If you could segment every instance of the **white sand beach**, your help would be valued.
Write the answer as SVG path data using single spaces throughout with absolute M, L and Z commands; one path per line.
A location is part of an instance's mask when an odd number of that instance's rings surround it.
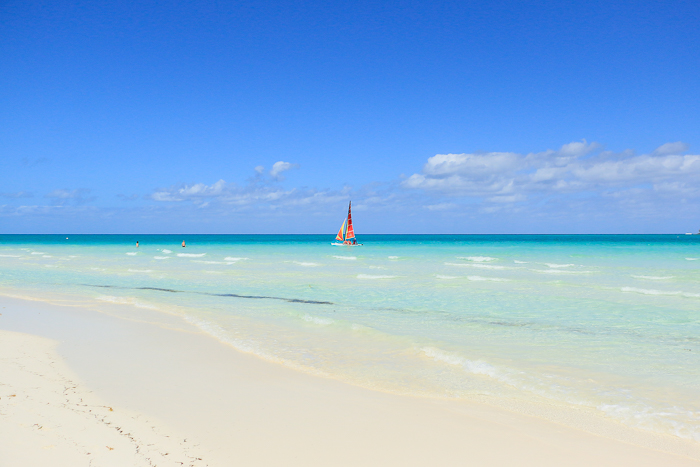
M 114 315 L 92 309 L 0 296 L 0 464 L 4 467 L 50 466 L 370 466 L 448 466 L 479 465 L 502 466 L 700 466 L 700 447 L 691 441 L 634 430 L 583 411 L 540 417 L 547 410 L 508 410 L 480 401 L 441 400 L 389 394 L 299 372 L 239 351 L 205 334 L 179 317 L 140 309 L 138 314 L 116 304 Z

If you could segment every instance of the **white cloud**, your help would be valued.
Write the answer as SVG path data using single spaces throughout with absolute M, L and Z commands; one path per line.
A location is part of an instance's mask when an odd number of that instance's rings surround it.
M 97 198 L 94 196 L 88 196 L 91 190 L 90 189 L 79 189 L 72 190 L 62 189 L 55 189 L 44 196 L 51 199 L 54 204 L 64 204 L 68 202 L 75 204 L 81 204 L 87 202 L 93 201 Z
M 80 194 L 78 189 L 74 190 L 56 189 L 46 195 L 47 198 L 68 199 L 72 199 L 77 198 Z
M 458 205 L 454 203 L 438 203 L 436 204 L 429 205 L 423 206 L 427 209 L 431 211 L 447 211 L 457 209 Z
M 679 154 L 684 152 L 688 150 L 688 145 L 684 143 L 679 141 L 680 142 L 666 143 L 662 145 L 653 151 L 652 155 L 658 155 Z
M 683 193 L 695 193 L 700 186 L 700 155 L 678 155 L 688 147 L 682 142 L 664 144 L 650 154 L 637 156 L 630 151 L 617 154 L 605 151 L 596 153 L 601 147 L 596 143 L 588 143 L 584 140 L 563 145 L 560 149 L 526 154 L 495 152 L 476 154 L 439 154 L 428 159 L 421 172 L 410 176 L 400 184 L 405 188 L 418 189 L 454 196 L 467 196 L 481 198 L 491 202 L 508 203 L 523 201 L 532 195 L 594 191 L 605 189 L 620 189 L 643 184 L 659 186 L 659 190 L 667 190 L 681 182 Z
M 423 173 L 429 176 L 437 177 L 458 174 L 462 175 L 485 174 L 500 173 L 506 170 L 513 170 L 518 168 L 522 164 L 518 154 L 512 153 L 498 153 L 497 152 L 482 154 L 451 154 L 443 155 L 439 154 L 428 159 L 423 169 Z
M 182 201 L 188 199 L 192 199 L 214 197 L 222 194 L 226 186 L 226 182 L 222 179 L 211 185 L 207 185 L 202 183 L 198 183 L 193 185 L 185 185 L 181 187 L 172 187 L 168 189 L 163 189 L 156 192 L 151 195 L 151 198 L 157 201 Z
M 18 191 L 20 192 L 16 192 L 8 193 L 9 192 L 0 193 L 0 197 L 7 198 L 15 199 L 24 198 L 31 198 L 34 196 L 33 193 L 25 191 Z
M 526 200 L 526 196 L 519 194 L 512 195 L 494 196 L 487 199 L 492 202 L 503 203 L 508 203 Z
M 299 165 L 290 163 L 290 162 L 279 161 L 274 163 L 272 168 L 270 172 L 271 177 L 277 179 L 282 180 L 281 173 L 297 167 Z
M 274 209 L 282 206 L 323 204 L 347 199 L 348 195 L 344 191 L 338 192 L 312 190 L 310 189 L 302 190 L 296 189 L 284 190 L 273 184 L 259 183 L 255 180 L 246 186 L 239 186 L 235 184 L 227 184 L 224 180 L 220 180 L 212 185 L 202 183 L 158 189 L 149 197 L 153 200 L 163 202 L 180 202 L 189 201 L 200 207 L 205 207 L 214 202 L 223 205 L 234 206 L 238 209 L 264 205 Z
M 585 155 L 601 147 L 595 142 L 588 144 L 585 139 L 579 142 L 572 142 L 564 145 L 557 151 L 552 153 L 560 156 L 567 157 L 580 157 Z
M 572 164 L 570 168 L 572 175 L 583 181 L 598 183 L 622 183 L 626 182 L 643 183 L 675 177 L 700 173 L 700 155 L 688 155 L 684 156 L 672 155 L 657 156 L 649 155 L 645 155 L 625 159 L 612 161 L 593 161 L 589 163 Z

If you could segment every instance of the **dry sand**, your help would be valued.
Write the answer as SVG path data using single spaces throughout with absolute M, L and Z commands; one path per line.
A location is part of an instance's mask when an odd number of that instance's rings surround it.
M 535 466 L 700 466 L 700 447 L 697 443 L 635 431 L 584 412 L 558 417 L 563 421 L 574 416 L 588 430 L 479 402 L 428 399 L 382 393 L 298 372 L 238 351 L 210 337 L 176 316 L 121 307 L 70 307 L 0 296 L 0 464 L 4 467 L 53 466 L 315 466 L 429 466 L 500 465 Z

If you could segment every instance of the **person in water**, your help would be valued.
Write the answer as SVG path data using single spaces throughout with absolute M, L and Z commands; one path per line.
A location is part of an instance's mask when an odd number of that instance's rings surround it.
M 137 240 L 136 242 L 136 246 L 138 249 L 139 245 L 139 243 Z
M 186 247 L 185 241 L 183 239 L 182 246 L 183 248 Z

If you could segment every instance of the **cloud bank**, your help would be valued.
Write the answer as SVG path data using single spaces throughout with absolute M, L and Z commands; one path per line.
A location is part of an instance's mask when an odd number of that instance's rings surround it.
M 548 233 L 659 232 L 697 231 L 700 226 L 700 155 L 687 154 L 689 147 L 682 142 L 665 143 L 647 154 L 637 154 L 631 150 L 612 152 L 597 143 L 583 140 L 564 144 L 559 149 L 528 153 L 498 152 L 439 154 L 428 157 L 421 170 L 407 177 L 392 177 L 359 186 L 350 185 L 330 188 L 303 187 L 282 179 L 298 164 L 279 160 L 268 170 L 262 165 L 255 166 L 246 182 L 236 183 L 217 178 L 148 189 L 131 195 L 100 192 L 99 198 L 88 189 L 49 189 L 43 196 L 45 204 L 24 204 L 35 194 L 27 190 L 1 194 L 0 217 L 13 217 L 12 227 L 37 232 L 36 226 L 54 225 L 65 231 L 71 221 L 81 228 L 96 225 L 91 231 L 118 231 L 131 224 L 130 231 L 187 231 L 195 227 L 203 232 L 324 232 L 334 229 L 351 199 L 366 232 Z M 323 179 L 322 167 L 304 169 L 317 171 L 317 180 Z
M 534 153 L 523 154 L 508 152 L 495 152 L 471 154 L 439 154 L 429 158 L 421 172 L 412 175 L 401 183 L 405 189 L 418 189 L 458 197 L 463 196 L 481 198 L 487 201 L 507 203 L 524 201 L 534 196 L 590 192 L 602 194 L 612 191 L 642 187 L 661 192 L 674 192 L 684 195 L 698 194 L 700 170 L 700 155 L 681 155 L 689 148 L 682 142 L 664 144 L 650 154 L 634 155 L 630 150 L 619 154 L 602 150 L 598 143 L 588 143 L 584 140 L 563 145 L 560 149 Z

